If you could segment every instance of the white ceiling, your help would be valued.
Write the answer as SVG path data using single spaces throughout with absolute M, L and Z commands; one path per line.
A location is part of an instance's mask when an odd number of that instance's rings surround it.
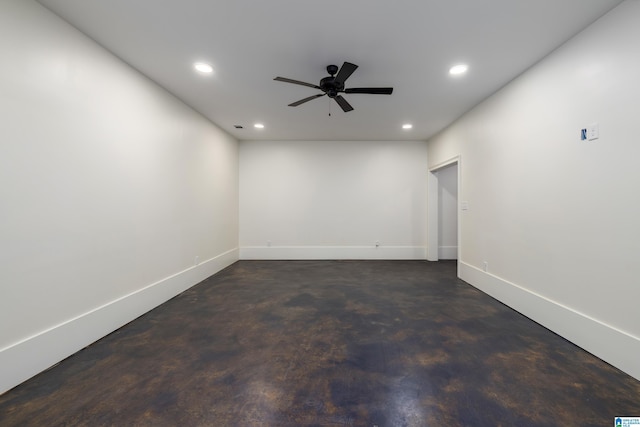
M 421 140 L 429 138 L 622 1 L 618 0 L 330 0 L 312 2 L 303 0 L 38 0 L 44 5 L 240 140 Z M 356 110 L 345 113 L 326 96 L 293 108 L 286 105 L 319 92 L 312 88 L 274 81 L 274 77 L 281 76 L 316 84 L 326 75 L 326 65 L 341 65 L 345 60 L 360 66 L 347 81 L 346 87 L 393 86 L 392 96 L 355 94 L 344 95 Z M 470 70 L 464 78 L 453 78 L 448 75 L 449 66 L 461 62 L 469 63 Z M 205 61 L 214 66 L 215 74 L 206 77 L 194 72 L 192 66 L 195 61 Z M 413 130 L 405 131 L 400 127 L 405 121 L 414 124 Z M 265 123 L 264 130 L 253 129 L 254 122 Z M 244 129 L 234 129 L 235 124 L 243 125 Z

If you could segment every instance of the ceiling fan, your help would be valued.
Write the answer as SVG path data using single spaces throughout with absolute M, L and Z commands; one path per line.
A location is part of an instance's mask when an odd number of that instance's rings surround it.
M 323 91 L 323 93 L 314 95 L 289 104 L 293 108 L 309 101 L 326 95 L 334 99 L 345 113 L 354 109 L 344 98 L 340 93 L 371 94 L 380 94 L 389 95 L 393 93 L 393 88 L 389 87 L 385 88 L 349 88 L 345 89 L 345 82 L 359 66 L 345 61 L 340 69 L 335 65 L 331 65 L 327 66 L 327 72 L 331 75 L 322 79 L 318 85 L 308 83 L 283 77 L 277 77 L 273 80 L 311 87 Z

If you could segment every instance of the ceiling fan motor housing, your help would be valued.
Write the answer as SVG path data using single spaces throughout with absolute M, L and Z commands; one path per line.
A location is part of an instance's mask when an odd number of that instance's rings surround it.
M 326 77 L 321 80 L 319 85 L 322 90 L 331 98 L 335 98 L 338 94 L 340 92 L 344 90 L 344 83 L 335 82 L 335 74 L 338 72 L 339 68 L 337 65 L 328 65 L 326 69 L 331 76 L 332 77 Z
M 331 76 L 332 77 L 326 77 L 321 80 L 319 85 L 322 90 L 331 98 L 337 97 L 338 93 L 344 90 L 344 83 L 338 82 L 335 81 L 335 77 Z

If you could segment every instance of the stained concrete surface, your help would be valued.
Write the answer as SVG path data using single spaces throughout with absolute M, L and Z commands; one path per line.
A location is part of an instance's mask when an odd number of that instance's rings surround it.
M 640 382 L 605 363 L 456 278 L 456 266 L 454 262 L 383 261 L 240 261 L 0 397 L 0 426 L 378 426 L 611 426 L 615 415 L 640 415 Z

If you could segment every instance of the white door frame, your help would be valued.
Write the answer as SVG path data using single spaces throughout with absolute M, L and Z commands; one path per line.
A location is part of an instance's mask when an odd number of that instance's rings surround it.
M 437 172 L 446 167 L 457 163 L 458 169 L 457 175 L 458 202 L 461 196 L 461 176 L 462 178 L 461 156 L 457 155 L 428 169 L 427 195 L 427 201 L 428 205 L 427 214 L 427 261 L 439 261 L 439 205 L 438 194 L 439 186 Z M 458 247 L 458 259 L 460 258 L 461 250 L 461 235 L 460 231 L 461 217 L 458 207 L 457 223 L 458 233 L 457 243 Z

